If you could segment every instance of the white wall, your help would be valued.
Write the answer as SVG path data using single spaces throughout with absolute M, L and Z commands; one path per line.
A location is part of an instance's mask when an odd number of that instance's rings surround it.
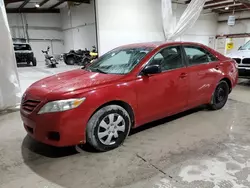
M 45 13 L 41 14 L 8 14 L 8 18 L 13 38 L 27 38 L 23 28 L 23 23 L 24 25 L 28 24 L 28 34 L 30 39 L 30 43 L 33 50 L 38 61 L 44 62 L 44 56 L 40 50 L 45 50 L 48 46 L 52 47 L 50 53 L 54 55 L 58 55 L 68 51 L 72 49 L 82 49 L 87 48 L 91 49 L 94 44 L 96 47 L 96 30 L 95 23 L 94 4 L 92 0 L 90 4 L 83 4 L 79 6 L 71 7 L 70 10 L 66 7 L 62 9 L 60 14 L 49 14 Z
M 218 22 L 217 33 L 219 35 L 230 34 L 249 33 L 250 33 L 250 18 L 250 12 L 238 12 L 234 15 L 236 16 L 236 24 L 233 26 L 228 26 L 227 23 L 228 16 L 231 14 L 224 14 L 219 16 L 218 18 L 219 24 Z M 250 40 L 250 37 L 246 37 L 244 38 L 233 38 L 234 48 L 231 50 L 226 52 L 226 53 L 230 53 L 238 50 L 238 48 Z M 237 20 L 239 18 L 243 18 L 247 19 L 246 20 Z M 249 18 L 249 19 L 248 19 L 245 18 Z
M 64 47 L 64 51 L 68 51 L 72 49 L 82 49 L 86 48 L 90 49 L 95 45 L 96 47 L 96 33 L 95 20 L 94 7 L 94 3 L 95 2 L 91 1 L 91 4 L 83 4 L 79 6 L 73 7 L 72 6 L 69 10 L 67 7 L 61 10 L 62 27 L 65 44 Z
M 161 16 L 161 0 L 104 0 L 96 0 L 97 6 L 98 39 L 99 53 L 103 53 L 117 46 L 124 44 L 138 42 L 156 41 L 160 41 L 164 39 L 164 35 L 162 31 Z
M 37 14 L 8 14 L 8 19 L 13 39 L 14 38 L 25 38 L 26 36 L 23 27 L 23 23 L 24 25 L 28 24 L 28 34 L 30 41 L 31 46 L 38 61 L 44 62 L 44 56 L 41 51 L 46 49 L 49 45 L 51 48 L 51 53 L 55 55 L 63 53 L 64 48 L 63 45 L 63 35 L 61 29 L 61 18 L 60 14 Z M 23 15 L 23 20 L 22 18 Z
M 190 41 L 195 42 L 202 43 L 209 46 L 213 48 L 215 47 L 215 38 L 217 31 L 218 24 L 217 23 L 218 15 L 214 13 L 206 13 L 202 12 L 202 13 L 197 21 L 191 28 L 186 31 L 184 35 L 179 38 L 180 41 Z M 178 21 L 187 6 L 186 5 L 178 4 L 174 4 L 173 7 L 173 11 L 177 19 Z
M 131 0 L 97 0 L 97 17 L 99 52 L 103 53 L 117 46 L 129 43 L 139 42 L 160 41 L 164 40 L 164 36 L 162 28 L 161 9 L 161 0 L 135 0 L 137 1 Z M 214 46 L 214 38 L 216 34 L 217 30 L 217 14 L 203 14 L 199 19 L 195 25 L 190 29 L 189 29 L 185 35 L 179 38 L 179 40 L 186 41 L 192 41 L 204 43 L 204 44 Z M 186 7 L 185 5 L 175 4 L 173 6 L 173 11 L 178 21 Z M 209 38 L 214 37 L 211 45 L 209 42 Z
M 229 34 L 249 33 L 250 33 L 250 12 L 238 12 L 234 15 L 236 16 L 236 24 L 233 26 L 229 26 L 227 25 L 227 21 L 229 14 L 220 15 L 218 18 L 219 24 L 218 23 L 217 33 L 218 35 Z M 248 37 L 249 38 L 245 38 L 245 41 L 248 41 L 250 38 Z M 237 19 L 241 19 L 243 18 L 246 20 L 237 20 Z

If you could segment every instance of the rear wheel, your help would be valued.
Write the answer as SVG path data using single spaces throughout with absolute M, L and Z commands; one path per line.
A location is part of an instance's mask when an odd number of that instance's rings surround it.
M 76 62 L 74 57 L 70 56 L 66 58 L 66 62 L 64 62 L 68 65 L 74 65 Z
M 37 65 L 37 61 L 35 57 L 34 57 L 32 61 L 32 65 L 35 66 Z
M 93 147 L 99 151 L 108 151 L 118 147 L 122 144 L 128 135 L 131 125 L 131 121 L 130 117 L 128 113 L 125 109 L 120 106 L 116 105 L 110 105 L 102 108 L 95 113 L 91 118 L 88 123 L 86 132 L 87 134 L 87 142 Z
M 228 99 L 229 91 L 230 90 L 227 82 L 225 81 L 220 81 L 215 90 L 211 101 L 210 106 L 212 110 L 218 110 L 224 107 Z
M 52 69 L 53 68 L 56 68 L 57 67 L 56 64 L 51 64 Z

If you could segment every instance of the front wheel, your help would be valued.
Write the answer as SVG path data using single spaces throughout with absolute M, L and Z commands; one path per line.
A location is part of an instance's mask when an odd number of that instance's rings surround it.
M 111 105 L 103 107 L 99 110 L 92 116 L 87 125 L 87 131 L 86 129 L 87 138 L 87 142 L 93 147 L 99 151 L 108 151 L 118 147 L 122 144 L 128 135 L 131 125 L 131 119 L 128 113 L 125 109 L 120 106 L 116 105 Z
M 209 106 L 210 106 L 212 110 L 218 110 L 224 107 L 228 99 L 229 91 L 229 87 L 227 82 L 225 81 L 221 81 L 217 86 L 213 94 L 211 102 Z
M 37 66 L 37 61 L 35 57 L 34 57 L 32 61 L 32 65 L 35 66 Z

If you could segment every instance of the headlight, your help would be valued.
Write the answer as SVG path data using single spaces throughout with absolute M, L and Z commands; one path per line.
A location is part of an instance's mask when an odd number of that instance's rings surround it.
M 85 101 L 86 98 L 79 98 L 77 99 L 73 99 L 61 100 L 49 102 L 47 103 L 42 107 L 38 113 L 38 114 L 42 114 L 52 112 L 60 112 L 65 111 L 76 108 Z

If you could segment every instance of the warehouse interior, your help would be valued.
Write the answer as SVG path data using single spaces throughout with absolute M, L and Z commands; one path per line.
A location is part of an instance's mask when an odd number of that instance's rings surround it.
M 249 135 L 250 117 L 250 77 L 239 78 L 237 86 L 231 91 L 226 105 L 221 111 L 210 111 L 203 107 L 196 108 L 159 120 L 147 124 L 141 127 L 131 130 L 127 139 L 119 148 L 106 152 L 97 152 L 87 144 L 67 147 L 54 147 L 36 141 L 25 132 L 20 114 L 20 106 L 23 94 L 34 83 L 42 79 L 68 71 L 74 71 L 82 68 L 82 53 L 91 52 L 97 53 L 97 58 L 122 45 L 160 41 L 191 42 L 199 43 L 235 60 L 238 68 L 245 62 L 250 65 L 250 0 L 95 0 L 0 0 L 0 26 L 0 40 L 2 44 L 0 52 L 0 130 L 2 134 L 0 138 L 0 187 L 14 188 L 19 187 L 32 188 L 36 187 L 41 188 L 114 188 L 118 187 L 127 188 L 243 188 L 250 187 L 250 139 Z M 33 54 L 37 64 L 33 64 L 29 62 L 17 62 L 16 49 L 13 44 L 30 46 L 29 53 Z M 165 7 L 171 17 L 171 22 L 164 22 L 163 13 L 163 6 L 167 1 L 172 8 Z M 54 68 L 47 63 L 46 53 L 50 54 L 56 64 Z M 200 13 L 196 10 L 194 2 L 202 4 Z M 177 33 L 170 41 L 167 32 Z M 73 63 L 68 63 L 68 57 L 75 57 Z M 244 54 L 239 52 L 249 43 L 249 48 L 244 50 Z M 183 27 L 177 24 L 183 23 Z

